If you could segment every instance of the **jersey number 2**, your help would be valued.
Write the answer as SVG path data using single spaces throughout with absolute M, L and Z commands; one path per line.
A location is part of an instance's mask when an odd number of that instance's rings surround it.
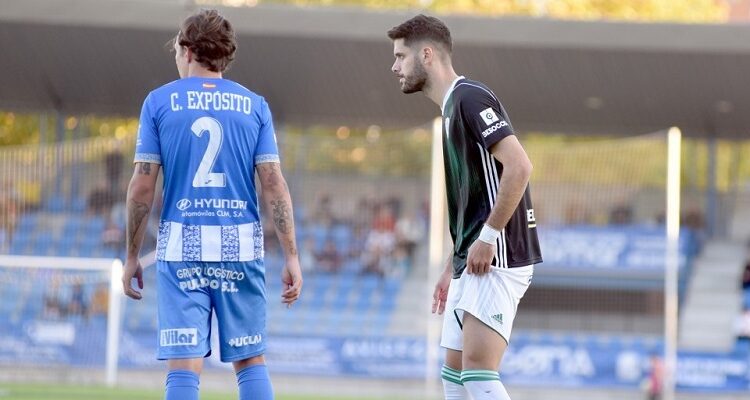
M 223 140 L 223 132 L 221 124 L 213 118 L 207 117 L 201 117 L 192 124 L 191 130 L 196 136 L 200 138 L 204 132 L 208 132 L 209 138 L 209 143 L 194 177 L 192 187 L 226 187 L 226 177 L 224 173 L 212 173 L 211 170 L 218 156 Z

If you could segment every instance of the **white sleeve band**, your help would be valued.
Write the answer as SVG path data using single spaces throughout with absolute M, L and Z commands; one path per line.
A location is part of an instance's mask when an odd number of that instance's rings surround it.
M 478 239 L 488 244 L 495 245 L 497 244 L 497 239 L 501 237 L 501 232 L 485 223 L 479 235 Z

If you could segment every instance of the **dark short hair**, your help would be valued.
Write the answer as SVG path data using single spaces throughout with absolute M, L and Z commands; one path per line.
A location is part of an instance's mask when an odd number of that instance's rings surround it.
M 450 31 L 440 19 L 433 17 L 420 14 L 391 29 L 386 33 L 391 40 L 404 39 L 404 44 L 409 45 L 414 42 L 425 40 L 432 41 L 441 45 L 450 53 L 452 50 L 452 41 Z
M 213 72 L 224 72 L 233 60 L 236 49 L 236 42 L 234 30 L 230 22 L 213 9 L 200 11 L 186 18 L 182 24 L 180 31 L 175 39 L 180 46 L 189 48 L 195 56 L 195 60 Z

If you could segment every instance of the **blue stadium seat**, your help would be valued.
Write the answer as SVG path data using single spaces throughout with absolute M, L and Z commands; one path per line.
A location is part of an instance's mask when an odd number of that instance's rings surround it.
M 57 213 L 61 212 L 65 210 L 65 199 L 58 194 L 52 194 L 45 199 L 43 203 L 43 208 L 48 211 L 53 213 Z
M 10 251 L 13 254 L 20 254 L 24 253 L 25 248 L 32 242 L 30 235 L 24 232 L 23 234 L 16 234 L 13 238 Z
M 391 297 L 393 298 L 397 297 L 401 284 L 401 280 L 396 278 L 387 278 L 383 283 L 383 295 L 387 297 Z
M 352 231 L 349 225 L 343 224 L 338 224 L 333 227 L 329 233 L 331 239 L 334 241 L 339 252 L 345 253 L 349 251 L 351 247 L 352 237 Z
M 750 288 L 744 290 L 744 308 L 750 308 Z
M 80 198 L 75 198 L 72 202 L 71 209 L 73 212 L 77 212 L 81 213 L 85 211 L 86 209 L 86 199 L 82 197 Z
M 738 338 L 735 344 L 734 348 L 734 352 L 742 354 L 746 354 L 750 353 L 750 338 Z
M 104 218 L 100 217 L 93 217 L 85 222 L 85 227 L 84 231 L 88 234 L 93 234 L 100 235 L 103 230 L 105 226 L 105 222 Z
M 47 230 L 43 231 L 37 231 L 35 237 L 34 235 L 33 240 L 36 242 L 42 242 L 47 245 L 49 245 L 54 242 L 54 237 L 52 233 Z
M 394 310 L 397 302 L 396 296 L 387 296 L 384 293 L 379 305 L 379 309 L 381 313 L 389 314 Z
M 61 248 L 69 248 L 68 252 L 76 247 L 76 237 L 73 235 L 67 235 L 63 234 L 57 242 L 58 247 Z
M 349 304 L 348 294 L 346 295 L 342 295 L 341 293 L 337 293 L 333 300 L 332 305 L 332 307 L 336 310 L 343 310 L 347 308 Z
M 351 275 L 339 275 L 339 281 L 337 291 L 339 295 L 347 296 L 354 288 L 357 284 L 357 281 L 355 277 Z
M 317 225 L 311 225 L 309 233 L 314 241 L 315 250 L 322 250 L 328 237 L 328 229 L 324 226 L 315 224 Z
M 379 286 L 381 282 L 379 278 L 375 276 L 369 275 L 365 275 L 360 278 L 360 286 L 362 289 L 369 290 L 373 290 Z
M 343 262 L 339 271 L 337 272 L 343 275 L 355 275 L 359 273 L 361 269 L 357 260 L 344 258 Z
M 311 291 L 307 293 L 307 297 L 303 293 L 304 299 L 302 301 L 305 305 L 312 309 L 318 310 L 324 308 L 326 304 L 326 300 L 325 293 L 315 292 Z
M 387 331 L 389 323 L 390 315 L 386 313 L 378 313 L 371 318 L 371 322 L 369 326 L 370 330 L 370 334 L 375 335 L 384 335 Z
M 85 234 L 83 235 L 79 235 L 77 239 L 79 245 L 87 247 L 99 246 L 102 242 L 100 235 L 90 234 Z
M 28 214 L 22 214 L 20 219 L 19 224 L 17 229 L 20 230 L 29 232 L 33 230 L 36 226 L 38 221 L 38 214 L 34 213 Z
M 359 312 L 365 312 L 371 307 L 372 303 L 371 292 L 369 293 L 361 292 L 355 303 L 355 309 Z
M 68 218 L 64 226 L 63 231 L 63 235 L 68 236 L 75 237 L 81 230 L 83 226 L 79 218 Z
M 37 240 L 33 243 L 32 250 L 32 254 L 40 256 L 47 256 L 54 255 L 55 250 L 50 241 Z
M 76 246 L 78 252 L 81 257 L 94 257 L 95 252 L 98 247 L 98 243 L 88 242 L 83 242 Z

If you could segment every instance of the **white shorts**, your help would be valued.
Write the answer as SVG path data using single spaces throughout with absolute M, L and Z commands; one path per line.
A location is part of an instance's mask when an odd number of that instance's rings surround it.
M 518 305 L 530 284 L 533 275 L 534 265 L 512 268 L 502 268 L 492 267 L 487 274 L 480 276 L 464 272 L 460 278 L 452 280 L 449 289 L 444 316 L 441 343 L 441 347 L 459 351 L 463 349 L 462 323 L 464 311 L 469 313 L 497 332 L 505 341 L 509 343 L 513 323 L 517 310 Z

